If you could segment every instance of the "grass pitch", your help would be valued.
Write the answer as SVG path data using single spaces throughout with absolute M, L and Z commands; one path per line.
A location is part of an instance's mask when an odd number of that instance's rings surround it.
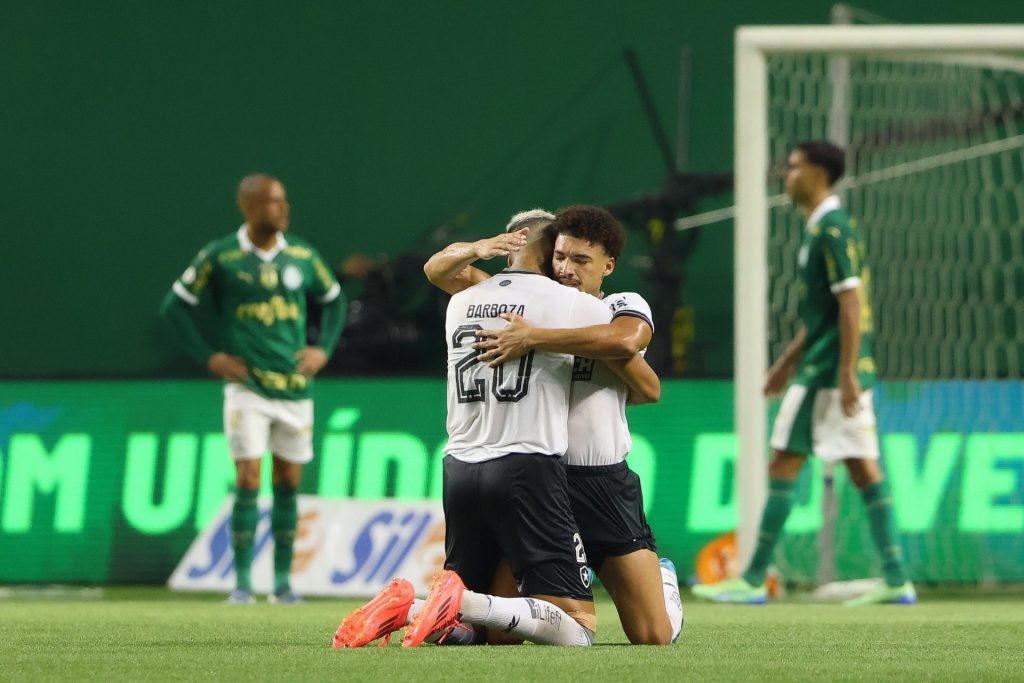
M 101 598 L 27 597 L 0 600 L 0 680 L 246 680 L 445 681 L 521 681 L 838 680 L 1021 680 L 1024 670 L 1024 592 L 923 594 L 922 604 L 912 607 L 870 607 L 851 609 L 839 606 L 788 602 L 761 607 L 719 606 L 686 601 L 686 625 L 679 644 L 664 648 L 628 646 L 608 597 L 600 595 L 598 645 L 588 649 L 535 647 L 425 647 L 415 650 L 401 649 L 398 637 L 390 647 L 335 651 L 328 644 L 340 619 L 359 604 L 355 601 L 315 600 L 301 606 L 228 606 L 220 603 L 221 596 L 184 597 L 154 588 L 105 589 Z

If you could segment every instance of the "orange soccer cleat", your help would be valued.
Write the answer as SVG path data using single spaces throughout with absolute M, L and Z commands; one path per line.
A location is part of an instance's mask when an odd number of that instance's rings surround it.
M 435 578 L 425 602 L 408 627 L 402 643 L 402 647 L 418 647 L 431 634 L 444 631 L 458 623 L 458 616 L 465 587 L 463 581 L 454 571 L 446 570 Z
M 366 604 L 349 614 L 339 626 L 333 638 L 332 648 L 349 648 L 362 647 L 379 638 L 385 638 L 380 645 L 385 646 L 390 642 L 391 634 L 405 626 L 409 610 L 413 603 L 415 591 L 411 583 L 404 579 L 395 578 Z

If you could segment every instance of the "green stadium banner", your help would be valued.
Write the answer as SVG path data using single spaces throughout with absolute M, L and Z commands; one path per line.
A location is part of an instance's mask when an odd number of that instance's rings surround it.
M 0 388 L 0 582 L 164 582 L 197 533 L 217 512 L 232 487 L 233 469 L 221 430 L 221 388 L 213 381 L 9 382 Z M 894 493 L 896 518 L 915 579 L 945 581 L 1024 580 L 1024 381 L 883 383 L 876 393 L 887 469 Z M 332 498 L 421 500 L 440 497 L 440 465 L 444 441 L 445 387 L 439 380 L 321 380 L 316 386 L 316 458 L 305 473 L 301 492 Z M 635 444 L 628 462 L 643 480 L 646 505 L 662 554 L 671 556 L 687 575 L 701 546 L 736 525 L 737 509 L 733 486 L 736 443 L 732 425 L 732 383 L 725 381 L 666 381 L 660 404 L 629 409 Z M 779 558 L 786 578 L 806 579 L 814 575 L 814 537 L 821 524 L 822 478 L 817 465 L 807 471 Z M 878 572 L 857 497 L 841 476 L 836 479 L 840 498 L 839 571 L 845 579 Z

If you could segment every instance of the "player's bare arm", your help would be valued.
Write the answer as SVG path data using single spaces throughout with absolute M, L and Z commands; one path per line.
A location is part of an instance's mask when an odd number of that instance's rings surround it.
M 493 367 L 521 357 L 533 350 L 564 353 L 596 359 L 629 359 L 650 344 L 652 333 L 650 325 L 638 318 L 631 316 L 621 316 L 606 324 L 570 329 L 548 329 L 535 327 L 519 315 L 505 313 L 500 316 L 510 323 L 502 330 L 483 330 L 478 333 L 480 340 L 473 345 L 481 352 L 479 358 Z
M 211 373 L 228 381 L 241 382 L 245 381 L 248 377 L 248 368 L 243 358 L 222 352 L 214 352 L 207 361 L 207 366 Z
M 784 351 L 768 371 L 763 391 L 768 396 L 775 396 L 781 393 L 792 376 L 803 355 L 806 335 L 806 330 L 802 325 Z
M 847 416 L 852 416 L 858 411 L 861 388 L 857 375 L 856 362 L 859 353 L 861 337 L 860 326 L 860 301 L 857 289 L 848 289 L 837 294 L 836 298 L 839 304 L 839 328 L 840 332 L 839 385 L 842 409 Z
M 626 384 L 629 389 L 627 405 L 637 405 L 655 403 L 660 400 L 661 390 L 660 379 L 643 357 L 638 353 L 627 359 L 608 359 L 601 362 Z
M 424 273 L 432 284 L 449 294 L 457 293 L 489 278 L 489 273 L 469 265 L 478 260 L 489 260 L 498 256 L 508 256 L 518 251 L 526 243 L 529 227 L 510 233 L 504 232 L 494 237 L 473 242 L 465 242 L 455 243 L 434 254 L 424 265 Z

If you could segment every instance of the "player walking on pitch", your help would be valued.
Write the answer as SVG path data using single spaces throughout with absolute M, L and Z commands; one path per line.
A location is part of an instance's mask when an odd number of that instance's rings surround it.
M 251 580 L 251 566 L 258 515 L 257 504 L 261 460 L 268 447 L 273 455 L 273 502 L 271 526 L 274 543 L 274 585 L 269 600 L 284 603 L 302 602 L 289 581 L 297 519 L 297 490 L 304 464 L 312 459 L 313 404 L 310 395 L 312 377 L 324 367 L 343 330 L 346 308 L 341 288 L 314 248 L 300 238 L 284 238 L 289 226 L 289 206 L 283 185 L 273 177 L 256 173 L 241 179 L 236 199 L 246 222 L 235 232 L 204 247 L 168 293 L 161 306 L 161 315 L 171 324 L 188 355 L 224 380 L 224 428 L 236 469 L 236 490 L 230 528 L 236 568 L 236 588 L 227 599 L 230 604 L 255 603 Z M 219 323 L 219 351 L 209 344 L 195 322 L 194 311 L 209 291 Z M 316 296 L 324 306 L 318 346 L 306 344 L 306 294 Z
M 853 484 L 860 490 L 868 515 L 872 537 L 882 557 L 885 585 L 845 604 L 852 606 L 873 603 L 916 603 L 915 587 L 907 578 L 894 525 L 891 494 L 878 463 L 879 451 L 871 389 L 876 371 L 872 357 L 873 323 L 867 295 L 868 269 L 863 265 L 864 249 L 856 223 L 842 207 L 832 188 L 844 171 L 844 151 L 829 142 L 811 141 L 798 144 L 788 157 L 785 190 L 808 219 L 798 257 L 800 285 L 799 316 L 802 324 L 796 336 L 770 369 L 765 384 L 766 394 L 777 394 L 792 380 L 782 401 L 771 438 L 773 453 L 769 468 L 769 492 L 752 561 L 740 577 L 692 589 L 696 596 L 720 602 L 760 604 L 766 602 L 765 573 L 792 505 L 794 485 L 809 453 L 830 462 L 844 461 Z

